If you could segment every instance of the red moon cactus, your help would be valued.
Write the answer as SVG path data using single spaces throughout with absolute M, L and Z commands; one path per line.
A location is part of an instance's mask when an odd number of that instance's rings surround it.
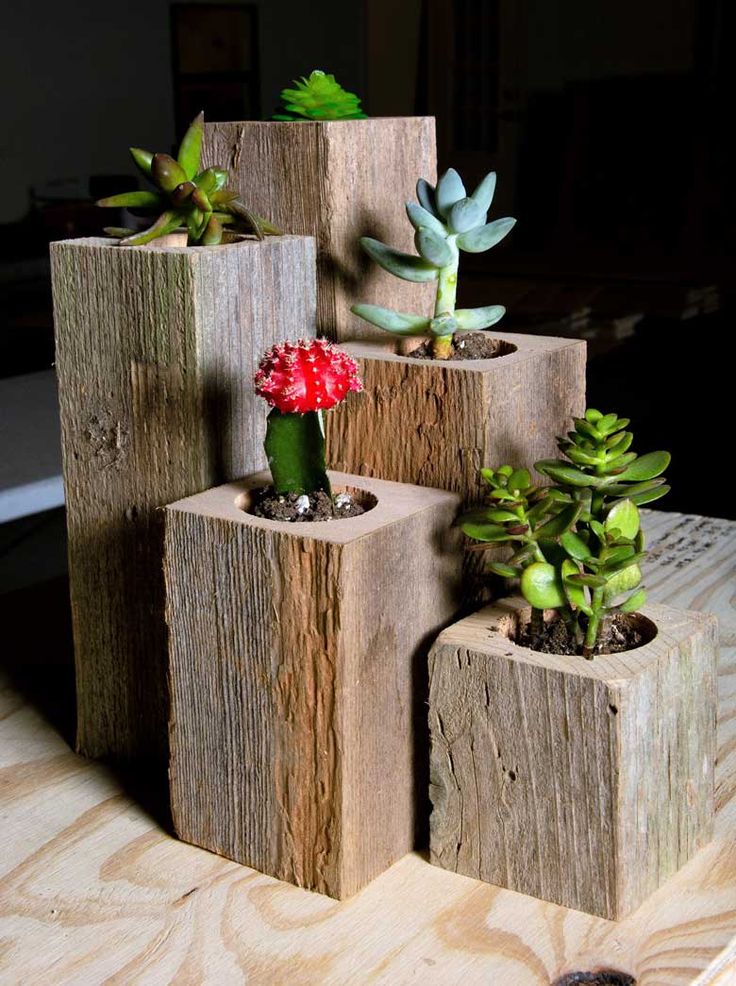
M 308 412 L 328 410 L 342 401 L 350 391 L 362 391 L 362 385 L 358 376 L 358 366 L 353 358 L 326 340 L 301 340 L 296 343 L 289 342 L 275 345 L 264 355 L 255 377 L 256 393 L 284 414 L 303 414 Z

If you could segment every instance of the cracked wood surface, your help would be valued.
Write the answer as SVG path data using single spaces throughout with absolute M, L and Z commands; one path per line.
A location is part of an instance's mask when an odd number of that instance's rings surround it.
M 252 377 L 263 351 L 274 342 L 315 333 L 315 245 L 307 237 L 286 237 L 207 248 L 125 248 L 101 237 L 52 243 L 51 250 L 58 378 L 78 692 L 78 749 L 86 755 L 127 759 L 166 755 L 166 663 L 163 608 L 161 508 L 171 501 L 264 466 L 265 415 L 253 391 Z
M 730 986 L 736 974 L 736 621 L 733 605 L 734 522 L 662 512 L 643 511 L 652 554 L 645 574 L 654 601 L 711 612 L 719 616 L 721 630 L 719 748 L 716 776 L 716 825 L 714 839 L 628 919 L 614 923 L 432 867 L 421 854 L 410 853 L 349 901 L 339 903 L 273 879 L 172 838 L 126 792 L 109 769 L 76 756 L 40 713 L 7 680 L 0 696 L 0 795 L 3 851 L 0 896 L 0 983 L 45 986 L 100 983 L 157 985 L 161 984 L 347 986 L 420 984 L 424 986 L 547 986 L 564 972 L 603 967 L 631 972 L 641 986 Z
M 401 311 L 431 314 L 436 284 L 408 282 L 387 273 L 363 254 L 358 240 L 363 236 L 372 236 L 400 250 L 414 253 L 413 230 L 404 211 L 405 202 L 416 199 L 415 185 L 420 176 L 435 184 L 436 174 L 435 123 L 433 116 L 342 121 L 230 122 L 205 124 L 202 165 L 226 167 L 250 208 L 290 233 L 315 236 L 318 247 L 318 297 L 317 322 L 320 332 L 336 340 L 375 338 L 388 343 L 391 337 L 351 313 L 350 306 L 358 302 L 378 304 Z

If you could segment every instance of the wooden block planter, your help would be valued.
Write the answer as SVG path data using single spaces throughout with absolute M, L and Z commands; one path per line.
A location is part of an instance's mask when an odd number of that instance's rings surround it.
M 362 253 L 358 238 L 368 235 L 390 243 L 397 248 L 413 252 L 413 231 L 403 212 L 403 202 L 415 199 L 416 180 L 421 176 L 434 183 L 436 175 L 435 122 L 433 116 L 332 121 L 270 122 L 253 121 L 205 124 L 203 166 L 216 165 L 229 169 L 235 186 L 241 188 L 250 207 L 289 232 L 316 236 L 318 247 L 318 324 L 320 332 L 336 340 L 388 337 L 351 313 L 350 306 L 359 301 L 387 305 L 402 311 L 431 310 L 435 286 L 402 281 L 381 270 Z
M 412 848 L 426 803 L 426 653 L 435 633 L 458 611 L 461 552 L 451 526 L 460 498 L 450 493 L 331 473 L 335 488 L 348 487 L 376 505 L 362 516 L 323 523 L 286 523 L 261 519 L 246 512 L 250 489 L 268 483 L 267 473 L 177 502 L 166 510 L 165 572 L 170 639 L 172 812 L 179 837 L 283 880 L 339 898 L 350 896 Z
M 166 658 L 161 565 L 163 523 L 158 510 L 168 502 L 263 466 L 263 415 L 252 387 L 253 372 L 264 349 L 274 342 L 315 333 L 315 241 L 305 237 L 286 237 L 201 248 L 124 248 L 107 239 L 79 239 L 52 244 L 51 253 L 78 698 L 78 750 L 86 755 L 122 758 L 166 756 Z
M 370 343 L 348 343 L 344 348 L 359 361 L 365 391 L 328 416 L 328 448 L 340 450 L 330 465 L 349 472 L 457 491 L 468 505 L 478 502 L 484 496 L 478 470 L 484 466 L 496 467 L 504 463 L 525 464 L 557 454 L 555 438 L 571 428 L 571 418 L 582 414 L 585 407 L 585 343 L 579 340 L 500 333 L 492 333 L 508 347 L 508 353 L 493 359 L 460 361 L 429 361 L 391 354 Z
M 528 619 L 528 608 L 520 599 L 495 604 L 443 631 L 430 653 L 431 800 L 431 859 L 436 865 L 504 887 L 617 921 L 633 910 L 711 838 L 714 812 L 714 784 L 717 624 L 715 617 L 656 605 L 645 606 L 642 615 L 656 635 L 648 644 L 620 654 L 585 659 L 542 654 L 516 645 L 511 638 L 519 619 Z

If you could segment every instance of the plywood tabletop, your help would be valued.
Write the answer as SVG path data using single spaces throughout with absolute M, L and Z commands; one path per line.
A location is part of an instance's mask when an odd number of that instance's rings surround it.
M 546 986 L 565 972 L 604 967 L 631 973 L 639 986 L 725 986 L 736 981 L 736 621 L 733 607 L 736 524 L 727 521 L 649 511 L 646 518 L 652 552 L 648 583 L 654 601 L 717 613 L 721 621 L 720 718 L 716 839 L 628 919 L 615 924 L 431 867 L 420 853 L 408 855 L 351 900 L 340 903 L 287 885 L 173 839 L 125 790 L 111 771 L 75 756 L 57 731 L 5 681 L 0 701 L 0 983 L 33 986 L 77 984 L 253 984 L 313 986 L 380 984 Z

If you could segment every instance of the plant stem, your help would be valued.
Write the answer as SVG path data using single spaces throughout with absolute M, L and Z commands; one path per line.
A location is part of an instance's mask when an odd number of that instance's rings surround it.
M 459 263 L 459 251 L 454 242 L 448 240 L 448 245 L 452 248 L 453 258 L 450 263 L 439 269 L 434 315 L 436 317 L 443 315 L 453 315 L 456 307 L 457 279 Z M 452 349 L 452 333 L 447 336 L 435 337 L 432 342 L 433 355 L 435 359 L 449 359 Z
M 583 656 L 587 659 L 592 659 L 595 646 L 597 640 L 601 617 L 601 611 L 603 607 L 603 588 L 593 590 L 591 601 L 592 614 L 588 619 L 583 648 Z
M 541 637 L 544 630 L 544 615 L 543 610 L 532 607 L 530 619 L 530 634 L 534 637 Z

